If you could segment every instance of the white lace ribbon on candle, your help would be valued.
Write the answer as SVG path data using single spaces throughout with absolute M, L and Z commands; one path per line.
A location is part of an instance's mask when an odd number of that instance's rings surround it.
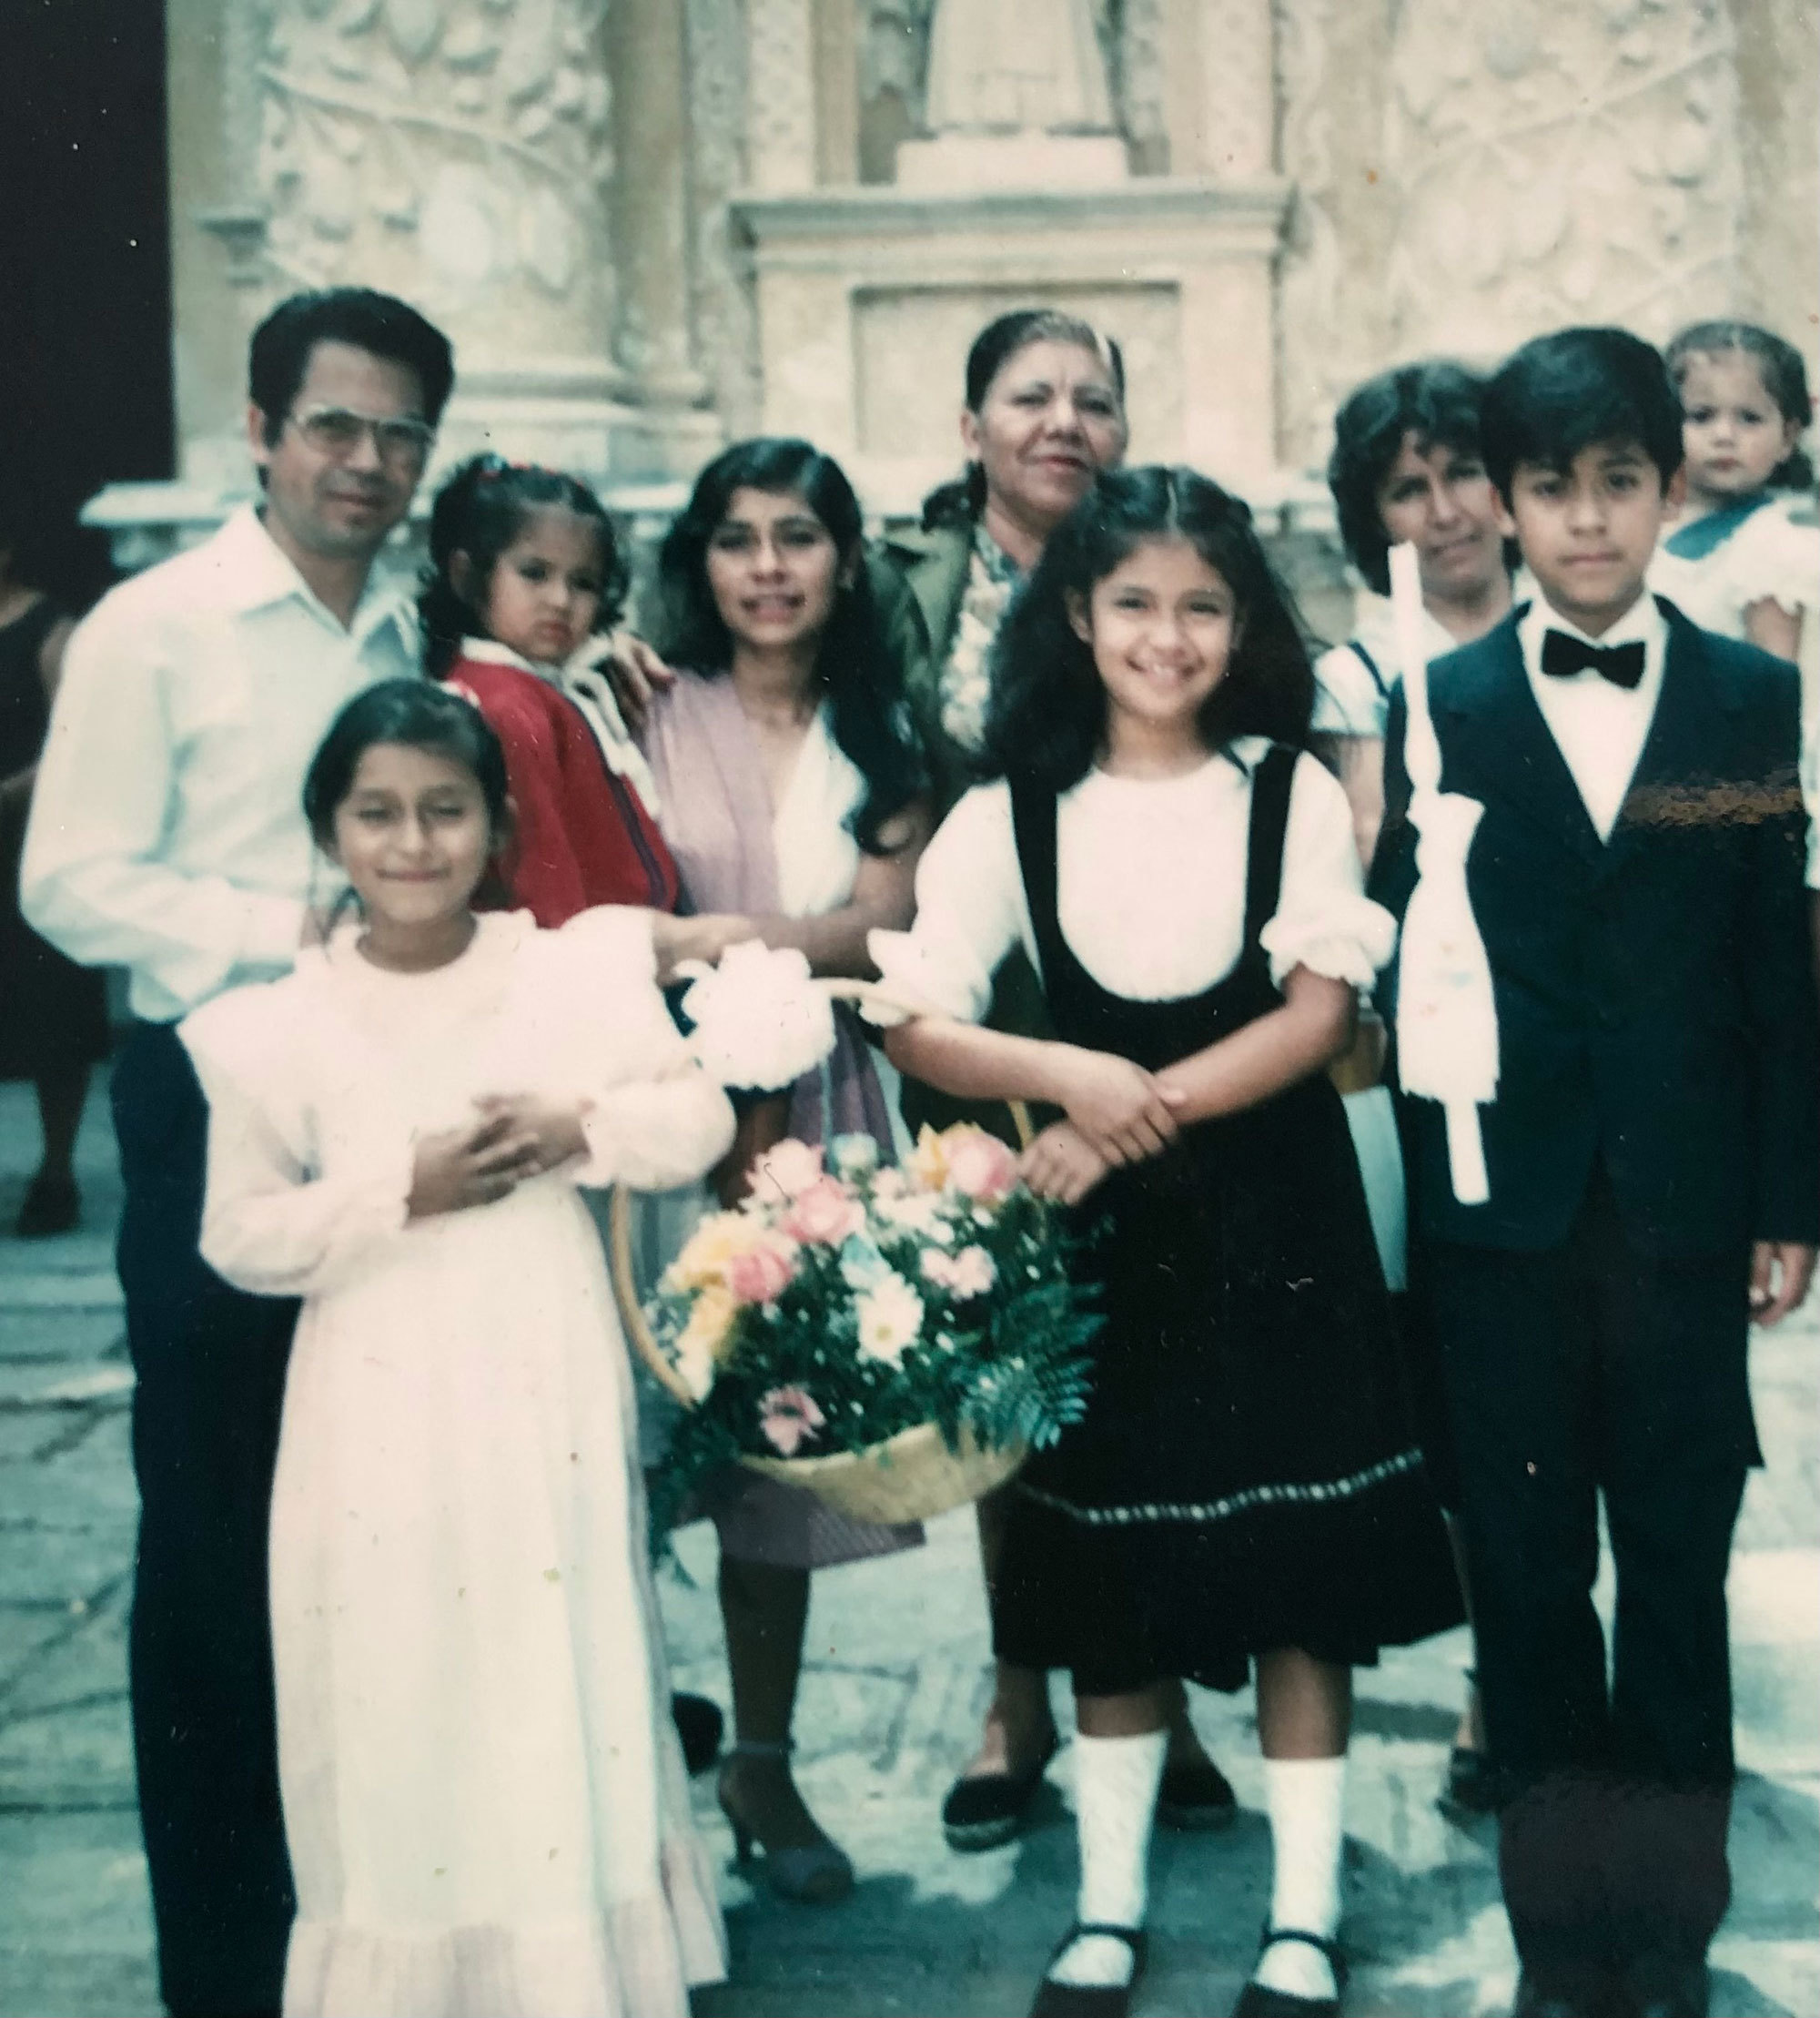
M 1495 1099 L 1499 1075 L 1499 1032 L 1489 958 L 1472 910 L 1467 876 L 1468 855 L 1483 807 L 1478 800 L 1441 790 L 1441 754 L 1430 710 L 1418 558 L 1413 546 L 1403 543 L 1390 551 L 1392 608 L 1406 702 L 1405 766 L 1411 788 L 1409 816 L 1418 832 L 1418 882 L 1406 910 L 1401 932 L 1397 1019 L 1399 1076 L 1406 1092 L 1438 1101 L 1444 1110 L 1453 1192 L 1462 1204 L 1483 1204 L 1491 1196 L 1478 1108 Z

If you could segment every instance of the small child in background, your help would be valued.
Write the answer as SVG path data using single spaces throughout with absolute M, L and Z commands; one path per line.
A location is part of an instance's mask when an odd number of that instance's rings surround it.
M 1802 666 L 1804 723 L 1802 783 L 1809 815 L 1807 883 L 1816 976 L 1820 976 L 1820 654 L 1811 622 L 1804 642 L 1804 621 L 1820 598 L 1820 528 L 1813 522 L 1815 470 L 1799 442 L 1812 418 L 1812 403 L 1802 358 L 1793 346 L 1757 325 L 1716 320 L 1692 326 L 1674 338 L 1665 355 L 1683 401 L 1689 515 L 1661 543 L 1649 583 L 1704 628 L 1747 640 Z M 1794 515 L 1805 506 L 1806 523 Z
M 589 486 L 567 474 L 483 453 L 456 469 L 437 495 L 430 520 L 430 563 L 419 603 L 427 640 L 427 670 L 478 705 L 504 747 L 518 828 L 500 867 L 511 901 L 552 929 L 592 905 L 619 904 L 671 911 L 679 897 L 676 869 L 655 821 L 656 791 L 649 768 L 626 730 L 607 677 L 594 669 L 589 649 L 618 618 L 627 581 L 606 511 Z
M 1789 343 L 1753 323 L 1724 320 L 1694 324 L 1673 339 L 1664 357 L 1682 400 L 1688 504 L 1679 522 L 1660 543 L 1649 583 L 1702 627 L 1758 644 L 1784 658 L 1797 658 L 1804 614 L 1820 597 L 1820 530 L 1811 522 L 1815 469 L 1799 444 L 1813 411 L 1802 357 Z M 1795 523 L 1790 508 L 1805 502 L 1810 523 Z

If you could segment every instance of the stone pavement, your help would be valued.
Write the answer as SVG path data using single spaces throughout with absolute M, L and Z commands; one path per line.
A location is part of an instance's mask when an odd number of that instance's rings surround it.
M 123 1645 L 136 1514 L 127 1443 L 130 1383 L 106 1232 L 118 1199 L 104 1104 L 96 1098 L 81 1143 L 88 1226 L 65 1240 L 25 1244 L 0 1233 L 0 2018 L 122 2018 L 157 2011 L 127 1730 Z M 935 1816 L 941 1792 L 968 1749 L 986 1695 L 986 1630 L 969 1517 L 936 1522 L 925 1551 L 831 1572 L 818 1581 L 799 1728 L 801 1779 L 814 1809 L 854 1856 L 862 1879 L 854 1899 L 831 1910 L 789 1906 L 726 1876 L 734 1982 L 697 2000 L 701 2018 L 921 2018 L 1023 2013 L 1047 1950 L 1069 1918 L 1075 1871 L 1064 1751 L 1035 1830 L 1016 1846 L 968 1860 L 945 1853 Z M 1814 1313 L 1754 1348 L 1754 1378 L 1768 1469 L 1751 1481 L 1732 1582 L 1742 1780 L 1733 1841 L 1737 1898 L 1714 1954 L 1718 2018 L 1820 2013 L 1820 1368 Z M 1487 1826 L 1455 1827 L 1433 1805 L 1468 1658 L 1463 1634 L 1394 1657 L 1361 1679 L 1349 1806 L 1348 1944 L 1357 1962 L 1348 2013 L 1460 2018 L 1507 2010 L 1513 1973 Z M 1199 2018 L 1229 2011 L 1268 1901 L 1269 1851 L 1249 1701 L 1197 1695 L 1197 1721 L 1239 1789 L 1243 1811 L 1223 1834 L 1158 1839 L 1153 1874 L 1153 1971 L 1138 2002 L 1145 2018 Z M 695 1532 L 681 1552 L 694 1583 L 667 1579 L 663 1597 L 679 1680 L 725 1700 L 707 1537 Z M 0 1086 L 0 1226 L 10 1227 L 36 1144 L 26 1089 Z M 731 1851 L 708 1780 L 697 1787 L 702 1820 L 718 1851 Z

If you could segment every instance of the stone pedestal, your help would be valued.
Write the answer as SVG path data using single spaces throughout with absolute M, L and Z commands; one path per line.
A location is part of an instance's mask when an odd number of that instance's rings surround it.
M 733 213 L 749 245 L 758 305 L 765 429 L 806 435 L 846 463 L 873 507 L 895 515 L 958 464 L 957 415 L 966 347 L 984 322 L 1012 307 L 1048 303 L 1082 315 L 1119 340 L 1127 354 L 1133 460 L 1187 461 L 1242 489 L 1267 481 L 1275 466 L 1272 267 L 1289 192 L 1279 180 L 1259 177 L 1228 181 L 1142 177 L 1098 188 L 930 192 L 879 188 L 741 198 Z

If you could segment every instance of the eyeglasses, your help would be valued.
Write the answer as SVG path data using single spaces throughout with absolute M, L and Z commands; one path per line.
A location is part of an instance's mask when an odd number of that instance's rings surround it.
M 326 457 L 342 461 L 354 454 L 369 434 L 380 459 L 389 463 L 419 467 L 425 461 L 435 439 L 433 428 L 416 417 L 371 417 L 341 407 L 323 406 L 291 413 L 288 418 L 307 445 Z

